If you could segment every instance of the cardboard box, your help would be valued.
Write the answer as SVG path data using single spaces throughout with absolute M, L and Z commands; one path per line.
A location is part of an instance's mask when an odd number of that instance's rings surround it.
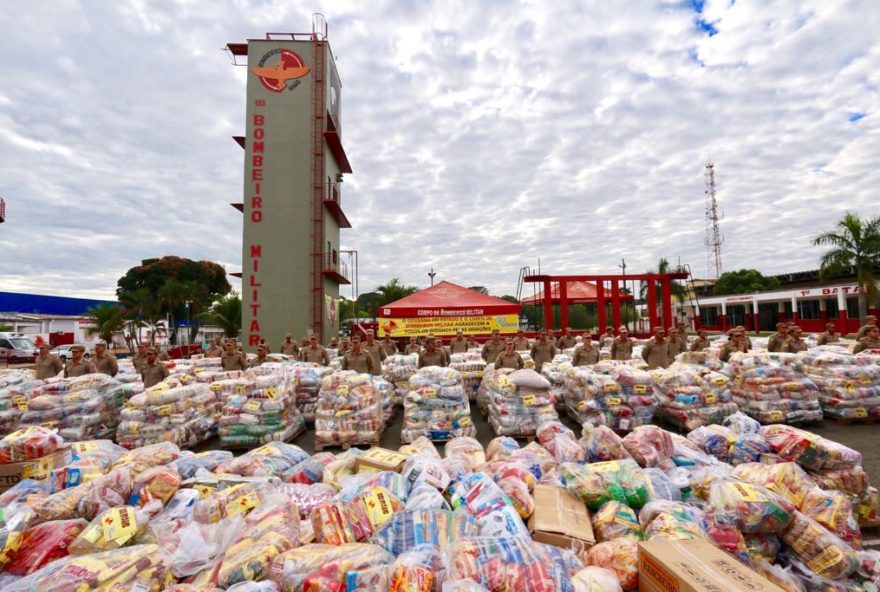
M 395 451 L 379 447 L 374 447 L 363 452 L 356 460 L 356 472 L 360 473 L 367 472 L 381 472 L 386 471 L 401 472 L 404 463 L 407 459 L 408 455 Z
M 574 541 L 578 541 L 586 547 L 592 546 L 596 542 L 588 509 L 582 501 L 572 496 L 564 489 L 548 485 L 537 484 L 533 493 L 535 509 L 527 524 L 533 540 L 565 548 L 572 548 Z
M 46 479 L 53 470 L 70 463 L 72 459 L 72 450 L 69 444 L 64 444 L 52 454 L 33 460 L 18 463 L 0 464 L 0 493 L 4 492 L 25 479 L 34 479 L 39 480 Z
M 732 556 L 704 540 L 666 541 L 657 540 L 639 543 L 639 592 L 784 592 L 780 587 L 741 563 Z

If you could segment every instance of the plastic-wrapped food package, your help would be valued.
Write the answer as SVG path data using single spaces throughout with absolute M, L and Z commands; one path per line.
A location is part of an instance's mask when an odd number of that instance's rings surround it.
M 838 491 L 829 491 L 813 488 L 806 493 L 799 508 L 802 513 L 812 518 L 855 549 L 861 549 L 862 537 L 859 526 L 853 514 L 852 507 L 848 496 Z
M 449 510 L 450 506 L 441 493 L 435 488 L 426 484 L 420 484 L 413 488 L 407 497 L 405 505 L 405 510 Z
M 541 374 L 551 383 L 550 392 L 551 397 L 558 412 L 565 412 L 565 381 L 572 368 L 572 357 L 566 354 L 557 354 L 552 361 L 544 363 L 541 370 Z
M 167 464 L 179 458 L 181 449 L 172 443 L 168 442 L 161 443 L 137 448 L 128 452 L 114 462 L 111 468 L 123 467 L 127 467 L 136 475 L 151 467 Z
M 30 506 L 24 503 L 14 502 L 3 506 L 3 511 L 0 517 L 0 572 L 9 559 L 11 554 L 20 547 L 22 534 L 34 520 L 35 512 Z
M 249 447 L 271 442 L 290 440 L 305 429 L 305 422 L 296 405 L 295 394 L 295 370 L 289 364 L 265 363 L 259 367 L 248 369 L 243 378 L 236 381 L 234 393 L 222 388 L 221 393 L 222 414 L 219 419 L 219 432 L 221 445 L 232 448 Z
M 452 511 L 444 510 L 406 510 L 393 514 L 388 522 L 372 536 L 371 542 L 379 545 L 396 555 L 406 552 L 422 544 L 434 545 L 444 549 L 460 538 L 478 536 L 480 528 L 475 518 L 463 510 Z
M 706 515 L 707 528 L 706 533 L 709 540 L 717 547 L 733 555 L 746 565 L 750 562 L 750 555 L 744 537 L 735 522 L 730 521 L 728 516 L 720 515 L 710 511 Z
M 619 436 L 611 429 L 606 426 L 592 426 L 585 424 L 583 428 L 583 433 L 582 442 L 587 454 L 587 460 L 590 462 L 599 462 L 628 459 L 632 457 L 623 444 L 623 439 Z
M 599 542 L 604 542 L 624 538 L 635 540 L 642 540 L 642 529 L 635 511 L 618 501 L 611 501 L 603 504 L 592 516 L 592 524 L 593 530 Z
M 478 389 L 475 401 L 479 410 L 484 416 L 488 414 L 489 406 L 489 399 L 490 391 L 498 393 L 512 394 L 515 389 L 514 385 L 506 377 L 514 371 L 514 369 L 508 368 L 495 368 L 494 364 L 490 363 L 485 367 L 482 379 Z
M 613 363 L 607 363 L 586 367 L 575 367 L 568 375 L 565 394 L 566 408 L 570 416 L 581 424 L 604 425 L 616 430 L 628 431 L 638 426 L 650 423 L 657 406 L 657 401 L 650 375 L 646 372 L 627 364 Z
M 42 426 L 58 430 L 58 434 L 68 441 L 73 441 L 114 437 L 119 419 L 119 410 L 126 398 L 134 393 L 135 387 L 130 384 L 123 384 L 104 374 L 91 374 L 78 377 L 63 379 L 56 382 L 47 383 L 40 387 L 40 393 L 26 401 L 27 409 L 22 412 L 20 420 L 22 427 L 33 426 Z
M 728 377 L 713 371 L 702 365 L 676 363 L 665 369 L 657 369 L 650 371 L 659 403 L 657 414 L 670 423 L 682 429 L 690 430 L 720 422 L 737 411 L 737 406 L 733 403 Z
M 627 450 L 641 467 L 656 467 L 667 471 L 674 466 L 672 459 L 674 449 L 671 434 L 665 430 L 656 426 L 639 426 L 622 440 Z
M 41 569 L 7 587 L 8 592 L 64 592 L 85 590 L 155 592 L 163 590 L 174 581 L 167 558 L 161 553 L 156 545 L 145 544 L 80 556 L 71 556 L 50 563 Z
M 447 574 L 450 579 L 470 579 L 490 590 L 503 590 L 511 592 L 554 592 L 573 589 L 568 570 L 561 557 L 563 551 L 559 548 L 539 544 L 526 537 L 503 537 L 464 538 L 456 542 L 450 549 Z
M 462 379 L 465 390 L 468 394 L 470 400 L 474 400 L 483 377 L 486 363 L 482 358 L 480 351 L 469 351 L 461 353 L 454 353 L 450 355 L 449 367 L 457 371 L 461 374 Z
M 773 457 L 771 446 L 764 437 L 759 434 L 753 434 L 750 433 L 737 436 L 730 448 L 730 461 L 733 466 L 745 463 L 751 463 L 767 461 Z
M 811 471 L 836 470 L 849 469 L 862 464 L 862 455 L 858 452 L 841 444 L 795 427 L 783 425 L 771 425 L 762 427 L 761 433 L 776 454 L 787 461 L 794 462 Z
M 178 472 L 182 479 L 189 479 L 194 477 L 199 469 L 207 471 L 212 471 L 221 464 L 227 463 L 233 459 L 233 452 L 222 450 L 212 450 L 196 453 L 186 451 L 182 452 L 180 457 L 176 460 L 172 462 L 169 466 Z
M 822 577 L 833 579 L 845 578 L 855 571 L 857 565 L 856 554 L 845 542 L 831 533 L 820 524 L 811 518 L 799 512 L 795 512 L 794 517 L 789 527 L 781 536 L 783 542 L 795 552 L 800 560 L 814 573 Z
M 3 568 L 3 573 L 18 576 L 25 576 L 34 572 L 51 562 L 68 555 L 68 547 L 79 535 L 87 525 L 87 521 L 80 519 L 51 521 L 30 527 L 22 532 L 15 551 L 8 553 L 8 560 Z
M 123 505 L 127 503 L 130 496 L 133 477 L 131 470 L 127 467 L 119 467 L 106 474 L 78 486 L 68 488 L 57 492 L 41 500 L 34 507 L 37 514 L 43 520 L 56 520 L 78 518 L 92 519 L 96 515 L 114 505 Z
M 650 478 L 653 492 L 653 499 L 660 500 L 677 501 L 681 501 L 683 497 L 682 487 L 659 469 L 655 468 L 649 468 L 644 470 L 645 474 Z
M 518 513 L 507 500 L 505 494 L 489 476 L 483 473 L 472 473 L 452 486 L 451 503 L 454 509 L 463 508 L 476 519 L 480 527 L 480 536 L 508 536 L 529 537 L 529 533 Z
M 205 489 L 203 494 L 193 507 L 193 518 L 199 522 L 208 523 L 214 523 L 226 518 L 245 514 L 257 506 L 271 492 L 265 483 L 243 482 L 221 489 L 209 488 Z
M 710 486 L 708 501 L 714 512 L 730 523 L 736 523 L 742 532 L 779 533 L 791 523 L 796 509 L 794 504 L 762 487 L 732 478 L 722 477 L 713 480 Z
M 450 477 L 442 460 L 438 458 L 428 455 L 411 455 L 405 461 L 401 471 L 404 480 L 409 491 L 421 484 L 426 484 L 444 492 L 450 483 Z
M 245 476 L 276 476 L 286 481 L 299 463 L 307 459 L 309 455 L 298 446 L 281 442 L 271 442 L 218 466 L 215 472 L 222 473 L 230 473 Z
M 68 550 L 72 554 L 81 555 L 121 548 L 134 542 L 140 534 L 144 532 L 149 523 L 151 511 L 156 512 L 161 506 L 155 502 L 148 507 L 141 509 L 130 506 L 120 506 L 109 509 L 95 517 L 70 545 Z
M 315 419 L 315 443 L 319 445 L 363 444 L 379 443 L 384 427 L 384 421 L 380 398 L 373 387 L 372 378 L 369 374 L 362 374 L 352 371 L 340 371 L 323 377 Z
M 874 487 L 867 487 L 866 490 L 853 496 L 853 509 L 860 527 L 865 528 L 880 526 L 880 491 Z
M 410 389 L 404 401 L 404 423 L 401 435 L 401 441 L 407 443 L 421 436 L 434 440 L 443 441 L 462 436 L 476 436 L 476 429 L 471 420 L 469 400 L 463 386 L 460 374 L 454 369 L 429 366 L 419 370 L 409 381 Z
M 557 462 L 584 462 L 586 458 L 586 451 L 577 440 L 574 432 L 557 421 L 550 421 L 540 425 L 536 433 L 538 440 L 554 457 Z
M 295 405 L 306 422 L 314 422 L 320 390 L 323 378 L 333 372 L 332 368 L 312 364 L 300 363 L 294 365 L 291 371 L 294 383 Z
M 287 484 L 284 488 L 284 492 L 299 509 L 301 519 L 307 519 L 311 514 L 313 509 L 323 504 L 332 502 L 335 495 L 336 491 L 332 486 L 322 483 L 308 484 Z
M 710 425 L 697 428 L 687 434 L 687 439 L 694 443 L 702 450 L 722 462 L 729 462 L 730 458 L 730 448 L 736 438 L 735 434 L 728 428 L 715 424 Z
M 818 387 L 807 376 L 802 358 L 796 353 L 766 352 L 743 353 L 737 352 L 732 355 L 730 361 L 730 371 L 734 377 L 731 389 L 734 400 L 746 414 L 764 424 L 809 422 L 821 420 L 823 416 L 818 397 Z
M 558 419 L 553 398 L 550 393 L 551 384 L 547 379 L 530 369 L 514 370 L 509 374 L 501 374 L 494 380 L 487 383 L 487 394 L 489 422 L 497 435 L 520 436 L 534 436 L 540 424 Z
M 374 389 L 381 402 L 384 423 L 389 423 L 393 417 L 396 411 L 395 398 L 396 397 L 395 388 L 392 383 L 379 376 L 373 376 L 372 379 Z
M 465 457 L 471 470 L 485 463 L 487 459 L 482 445 L 479 441 L 472 437 L 456 437 L 449 441 L 445 445 L 445 451 L 446 457 L 459 456 Z
M 339 546 L 320 544 L 309 544 L 282 553 L 273 560 L 269 576 L 271 580 L 277 584 L 281 592 L 302 592 L 306 590 L 345 590 L 346 575 L 350 572 L 361 571 L 384 564 L 389 564 L 394 560 L 394 556 L 378 545 L 359 543 L 349 543 Z
M 163 505 L 171 498 L 178 489 L 181 483 L 181 478 L 178 472 L 170 467 L 162 466 L 149 469 L 139 474 L 135 479 L 132 485 L 132 497 L 130 502 L 134 505 L 143 506 L 150 501 L 157 500 Z
M 234 584 L 246 581 L 258 581 L 268 577 L 271 565 L 276 556 L 297 546 L 300 540 L 300 523 L 298 509 L 283 496 L 269 496 L 247 515 L 232 544 L 228 547 L 209 572 L 202 572 L 196 577 L 196 582 L 202 585 L 213 584 L 225 589 Z
M 40 458 L 53 454 L 64 441 L 62 437 L 58 435 L 57 431 L 38 426 L 34 426 L 18 430 L 0 439 L 0 464 L 17 463 Z
M 73 460 L 68 464 L 50 471 L 49 479 L 53 491 L 75 486 L 107 473 L 114 462 L 120 458 L 127 450 L 108 440 L 91 440 L 72 443 Z
M 387 357 L 383 362 L 383 377 L 394 385 L 395 394 L 394 403 L 398 406 L 402 404 L 404 399 L 409 391 L 409 379 L 419 370 L 418 363 L 418 354 L 395 354 Z
M 340 482 L 349 476 L 355 474 L 357 457 L 361 454 L 361 450 L 356 448 L 352 448 L 336 456 L 335 459 L 328 464 L 325 468 L 322 482 L 330 485 L 337 489 L 340 485 Z
M 534 465 L 526 459 L 513 457 L 505 460 L 494 461 L 481 467 L 481 470 L 498 482 L 502 480 L 511 478 L 522 482 L 530 492 L 533 491 L 534 487 L 537 483 L 536 472 L 533 471 Z M 543 471 L 537 470 L 538 475 Z
M 569 493 L 585 502 L 590 509 L 595 510 L 608 501 L 620 501 L 633 508 L 639 508 L 649 501 L 651 494 L 651 481 L 633 460 L 627 459 L 618 461 L 609 461 L 584 465 L 578 465 L 571 463 L 562 463 L 559 468 Z
M 497 484 L 507 497 L 507 499 L 523 520 L 527 520 L 533 513 L 535 506 L 535 501 L 526 482 L 514 477 L 508 477 L 497 480 Z
M 741 412 L 737 412 L 727 417 L 722 423 L 723 426 L 729 429 L 735 434 L 739 435 L 750 434 L 756 434 L 760 433 L 761 423 Z
M 807 366 L 809 378 L 820 388 L 819 399 L 825 415 L 831 417 L 854 419 L 880 417 L 880 367 L 872 361 L 873 356 L 854 356 L 844 350 L 829 351 L 817 348 L 804 353 L 804 361 Z
M 776 561 L 776 558 L 781 548 L 781 542 L 777 535 L 764 533 L 747 533 L 743 535 L 748 555 L 753 562 L 760 560 L 764 560 L 771 563 Z
M 307 484 L 318 483 L 322 481 L 325 469 L 329 464 L 335 460 L 335 455 L 328 452 L 320 452 L 302 461 L 293 467 L 289 478 L 289 482 Z
M 35 379 L 32 370 L 0 370 L 0 421 L 0 435 L 7 434 L 15 431 L 19 428 L 22 412 L 27 410 L 27 402 L 30 398 L 40 395 L 42 386 L 47 383 L 42 380 Z
M 499 460 L 508 457 L 516 451 L 520 449 L 519 443 L 514 439 L 510 437 L 502 437 L 493 438 L 487 446 L 486 453 L 486 459 L 489 461 Z
M 622 589 L 626 591 L 637 590 L 639 581 L 638 560 L 638 545 L 636 541 L 628 539 L 618 539 L 597 544 L 585 551 L 582 555 L 585 564 L 607 569 L 615 573 Z
M 857 465 L 851 468 L 832 470 L 810 471 L 809 476 L 820 488 L 837 490 L 854 495 L 858 495 L 866 491 L 869 487 L 869 478 L 862 466 Z
M 644 540 L 655 540 L 659 539 L 672 540 L 686 540 L 698 538 L 705 538 L 708 526 L 704 512 L 694 506 L 684 503 L 658 500 L 649 503 L 643 507 L 639 514 L 639 521 L 643 529 Z
M 752 562 L 752 568 L 758 573 L 763 576 L 786 592 L 808 592 L 802 581 L 788 570 L 780 566 L 771 564 L 768 560 L 761 558 Z
M 216 395 L 206 384 L 195 382 L 185 385 L 170 380 L 160 383 L 128 399 L 120 414 L 120 420 L 115 439 L 124 447 L 130 449 L 140 446 L 166 441 L 172 442 L 180 447 L 193 446 L 215 435 L 220 411 L 220 406 Z
M 574 574 L 571 579 L 575 592 L 622 592 L 622 588 L 616 574 L 610 570 L 595 566 L 588 566 Z
M 366 541 L 398 511 L 403 507 L 400 500 L 383 487 L 373 487 L 349 501 L 337 501 L 317 506 L 312 513 L 311 520 L 316 542 L 338 545 L 346 543 Z
M 796 507 L 800 507 L 806 494 L 815 487 L 814 483 L 803 469 L 794 463 L 783 462 L 774 464 L 750 463 L 741 464 L 734 469 L 732 476 L 743 481 L 762 486 L 793 503 Z
M 408 491 L 407 482 L 401 474 L 391 471 L 382 471 L 374 473 L 360 473 L 343 479 L 335 499 L 342 501 L 351 501 L 376 488 L 383 488 L 397 500 L 401 502 L 406 501 Z

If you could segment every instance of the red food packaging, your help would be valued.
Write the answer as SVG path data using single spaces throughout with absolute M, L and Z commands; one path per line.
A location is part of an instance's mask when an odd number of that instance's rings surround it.
M 68 555 L 68 546 L 82 531 L 89 523 L 83 519 L 59 520 L 46 522 L 25 530 L 22 534 L 20 547 L 14 552 L 10 554 L 10 559 L 4 569 L 4 573 L 20 576 L 26 576 L 36 571 L 51 562 Z

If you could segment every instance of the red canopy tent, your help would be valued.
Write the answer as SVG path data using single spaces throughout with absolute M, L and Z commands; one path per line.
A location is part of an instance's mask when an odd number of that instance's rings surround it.
M 379 311 L 379 335 L 395 337 L 421 336 L 429 334 L 441 335 L 454 335 L 459 328 L 469 335 L 485 335 L 496 329 L 503 333 L 514 333 L 518 330 L 520 305 L 475 291 L 447 281 L 443 281 L 435 285 L 381 307 Z
M 597 302 L 599 298 L 598 289 L 595 283 L 583 281 L 568 282 L 567 289 L 567 303 Z M 544 290 L 539 290 L 537 294 L 522 299 L 521 304 L 525 306 L 538 305 L 543 305 L 545 301 L 544 296 Z M 552 303 L 557 305 L 560 301 L 560 294 L 559 283 L 553 283 L 550 290 Z M 604 290 L 604 299 L 610 301 L 612 297 L 612 291 L 606 287 Z M 632 295 L 621 293 L 620 300 L 634 300 Z

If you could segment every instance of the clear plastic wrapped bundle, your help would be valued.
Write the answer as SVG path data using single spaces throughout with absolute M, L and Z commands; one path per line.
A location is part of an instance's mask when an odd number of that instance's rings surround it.
M 539 425 L 545 422 L 557 420 L 558 416 L 555 409 L 555 404 L 550 393 L 550 384 L 548 380 L 533 370 L 525 369 L 514 371 L 507 375 L 501 375 L 490 383 L 504 387 L 496 391 L 487 385 L 488 410 L 489 422 L 497 435 L 525 437 L 534 436 Z M 508 381 L 513 389 L 508 386 Z
M 852 505 L 848 496 L 842 492 L 824 490 L 817 488 L 813 488 L 806 493 L 799 507 L 800 511 L 815 520 L 855 549 L 860 549 L 862 544 L 862 535 L 857 521 L 853 513 Z
M 808 376 L 820 389 L 819 398 L 824 414 L 828 416 L 855 420 L 880 417 L 880 365 L 869 363 L 870 356 L 853 356 L 847 351 L 835 347 L 835 351 L 809 350 L 805 353 L 804 361 L 808 369 Z
M 399 555 L 412 549 L 421 544 L 429 544 L 437 546 L 444 550 L 460 538 L 478 536 L 480 528 L 475 518 L 463 510 L 451 511 L 439 509 L 406 510 L 395 513 L 388 522 L 372 536 L 371 542 L 379 545 L 395 555 Z
M 670 423 L 686 430 L 691 430 L 711 424 L 721 423 L 724 419 L 739 409 L 733 401 L 728 377 L 710 370 L 703 366 L 676 363 L 666 369 L 656 369 L 651 371 L 660 407 L 657 413 Z
M 73 441 L 114 437 L 119 419 L 119 410 L 126 398 L 132 394 L 134 387 L 130 384 L 123 384 L 104 374 L 90 374 L 78 377 L 65 379 L 45 384 L 40 388 L 40 392 L 26 401 L 27 410 L 22 404 L 20 426 L 41 426 L 57 429 L 59 434 L 66 440 Z
M 463 387 L 461 376 L 458 371 L 448 368 L 429 366 L 420 370 L 409 379 L 410 390 L 404 402 L 404 417 L 401 441 L 405 443 L 410 442 L 423 435 L 431 440 L 443 441 L 462 436 L 476 436 L 476 429 L 471 420 L 469 398 Z
M 639 580 L 638 559 L 638 545 L 635 540 L 627 539 L 617 539 L 599 543 L 581 554 L 585 564 L 607 569 L 615 573 L 623 590 L 630 591 L 638 589 Z
M 587 458 L 586 450 L 577 440 L 574 432 L 558 421 L 551 421 L 542 424 L 538 427 L 536 435 L 540 444 L 550 452 L 558 463 L 565 462 L 584 462 Z
M 566 354 L 557 354 L 552 361 L 546 363 L 542 366 L 541 375 L 545 377 L 551 383 L 550 392 L 551 396 L 556 406 L 557 411 L 565 411 L 565 403 L 566 379 L 569 373 L 573 369 L 571 356 Z
M 842 470 L 851 469 L 862 464 L 862 454 L 841 444 L 801 429 L 784 425 L 771 425 L 762 427 L 761 432 L 775 453 L 785 460 L 797 463 L 809 471 Z
M 294 365 L 290 371 L 293 376 L 296 406 L 306 422 L 314 422 L 320 390 L 323 378 L 333 372 L 332 368 L 305 363 L 299 363 Z
M 786 423 L 790 424 L 816 421 L 821 420 L 823 416 L 818 397 L 819 390 L 815 383 L 807 376 L 803 360 L 799 354 L 774 352 L 742 353 L 738 351 L 730 357 L 730 372 L 734 377 L 731 389 L 734 399 L 742 411 L 763 424 Z
M 0 435 L 8 434 L 18 429 L 22 412 L 28 410 L 27 401 L 31 398 L 37 396 L 42 392 L 42 388 L 46 383 L 42 380 L 35 379 L 32 371 L 12 370 L 3 370 L 0 376 Z
M 620 501 L 635 509 L 641 507 L 649 501 L 651 496 L 651 480 L 632 459 L 617 461 L 610 461 L 580 465 L 572 463 L 561 463 L 559 469 L 569 493 L 585 502 L 589 508 L 595 510 L 608 501 Z
M 455 508 L 462 508 L 477 521 L 480 529 L 480 536 L 492 536 L 503 537 L 512 536 L 529 538 L 529 533 L 517 510 L 509 503 L 506 495 L 492 479 L 484 473 L 473 473 L 452 485 L 451 505 Z
M 160 383 L 128 399 L 120 414 L 120 422 L 116 432 L 116 440 L 124 447 L 130 449 L 163 441 L 169 441 L 183 448 L 193 446 L 211 437 L 216 433 L 217 421 L 220 415 L 220 406 L 216 395 L 206 383 L 193 382 L 188 385 L 173 386 L 172 381 Z
M 624 437 L 623 444 L 634 460 L 643 468 L 654 467 L 666 470 L 674 467 L 673 457 L 675 451 L 671 433 L 655 425 L 638 426 L 634 431 Z
M 700 427 L 693 430 L 687 434 L 687 439 L 695 444 L 702 450 L 722 462 L 729 462 L 730 458 L 730 448 L 735 440 L 735 435 L 731 430 L 723 426 L 715 424 Z
M 807 493 L 816 487 L 815 483 L 803 469 L 795 463 L 787 462 L 782 462 L 771 464 L 753 462 L 738 465 L 731 474 L 737 479 L 761 486 L 793 503 L 796 507 L 800 507 Z
M 613 361 L 604 361 L 589 367 L 575 367 L 567 375 L 565 394 L 565 405 L 570 416 L 581 424 L 604 425 L 619 431 L 628 431 L 641 425 L 649 424 L 657 407 L 657 402 L 650 376 L 644 371 L 632 365 Z
M 383 423 L 388 424 L 394 416 L 396 409 L 394 400 L 396 396 L 393 384 L 381 377 L 373 376 L 372 380 L 374 389 L 378 395 L 381 401 L 383 417 Z
M 603 504 L 592 516 L 592 525 L 597 541 L 602 542 L 623 538 L 639 541 L 643 535 L 638 516 L 629 506 L 617 501 L 610 501 Z
M 720 477 L 712 480 L 709 486 L 708 503 L 716 515 L 722 515 L 727 523 L 736 524 L 743 533 L 780 533 L 792 522 L 796 508 L 793 503 L 760 486 L 730 477 Z
M 485 416 L 488 414 L 489 406 L 489 391 L 506 395 L 512 395 L 515 391 L 515 387 L 507 378 L 514 370 L 510 368 L 503 368 L 495 369 L 493 364 L 490 363 L 485 367 L 483 377 L 477 392 L 476 403 L 481 413 Z
M 851 547 L 838 537 L 833 534 L 815 520 L 799 512 L 795 512 L 789 528 L 781 536 L 782 540 L 797 556 L 810 571 L 821 577 L 834 580 L 847 577 L 854 572 L 858 564 L 856 554 Z
M 480 351 L 476 350 L 460 353 L 454 353 L 450 355 L 449 367 L 459 372 L 462 378 L 462 382 L 470 400 L 475 400 L 486 367 L 486 363 L 483 359 Z
M 309 544 L 282 553 L 272 560 L 269 578 L 278 585 L 281 592 L 301 592 L 305 590 L 345 590 L 347 574 L 351 572 L 358 572 L 386 564 L 390 564 L 394 559 L 393 555 L 378 545 L 363 543 L 349 543 L 337 546 L 324 544 Z
M 244 476 L 277 476 L 283 481 L 287 481 L 301 462 L 308 458 L 308 454 L 297 446 L 281 442 L 271 442 L 261 447 L 250 451 L 245 454 L 218 465 L 215 470 L 218 473 L 229 473 Z
M 384 423 L 380 397 L 373 387 L 372 377 L 368 374 L 362 374 L 352 371 L 340 371 L 323 377 L 315 421 L 315 443 L 319 445 L 363 444 L 379 443 L 384 427 Z
M 559 592 L 573 590 L 569 562 L 563 555 L 565 551 L 557 547 L 537 543 L 526 537 L 483 537 L 465 538 L 455 543 L 450 549 L 447 576 L 451 580 L 472 580 L 488 590 L 504 590 L 510 592 Z
M 219 420 L 219 432 L 221 445 L 228 448 L 248 448 L 269 442 L 290 440 L 305 429 L 305 422 L 296 406 L 294 387 L 295 373 L 289 364 L 266 363 L 261 366 L 248 370 L 243 378 L 236 379 L 234 393 L 221 386 L 222 414 Z
M 398 406 L 402 405 L 405 398 L 409 391 L 409 380 L 418 370 L 418 354 L 395 354 L 387 357 L 383 362 L 383 375 L 385 379 L 393 384 L 395 389 L 395 394 L 394 403 Z

